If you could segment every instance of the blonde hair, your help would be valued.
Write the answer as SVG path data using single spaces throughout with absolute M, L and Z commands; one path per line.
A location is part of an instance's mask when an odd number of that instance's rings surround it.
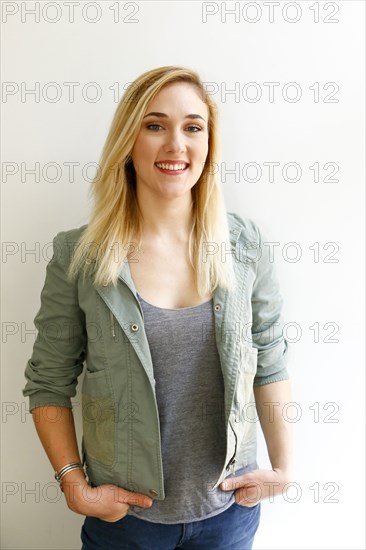
M 129 256 L 128 250 L 133 239 L 138 239 L 137 246 L 141 246 L 141 216 L 136 195 L 136 176 L 131 157 L 131 153 L 141 125 L 148 104 L 163 87 L 174 82 L 182 82 L 189 83 L 195 87 L 209 111 L 208 130 L 208 154 L 200 178 L 191 190 L 193 222 L 189 237 L 189 256 L 191 264 L 195 271 L 197 290 L 201 297 L 211 292 L 218 286 L 230 289 L 235 287 L 235 277 L 229 235 L 228 221 L 223 199 L 215 173 L 218 168 L 218 118 L 217 107 L 205 90 L 202 81 L 196 72 L 188 68 L 173 66 L 164 66 L 144 73 L 129 86 L 121 99 L 116 111 L 100 157 L 99 166 L 100 170 L 93 180 L 90 189 L 94 203 L 89 222 L 78 242 L 67 273 L 72 280 L 81 270 L 84 278 L 94 272 L 93 284 L 98 285 L 117 284 L 119 274 L 122 266 Z M 117 261 L 115 246 L 118 242 Z

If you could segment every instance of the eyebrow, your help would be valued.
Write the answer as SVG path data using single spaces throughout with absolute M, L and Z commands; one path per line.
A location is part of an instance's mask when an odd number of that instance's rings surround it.
M 169 118 L 167 114 L 159 112 L 151 112 L 146 115 L 142 118 L 145 118 L 149 116 L 153 116 L 161 118 Z M 201 115 L 197 114 L 189 114 L 184 118 L 193 119 L 201 119 L 205 122 L 206 122 L 204 118 Z

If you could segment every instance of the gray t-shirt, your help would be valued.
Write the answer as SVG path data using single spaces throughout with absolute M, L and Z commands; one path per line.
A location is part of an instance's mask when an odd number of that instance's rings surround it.
M 219 488 L 212 489 L 220 474 L 225 461 L 226 441 L 224 406 L 224 385 L 219 356 L 216 344 L 214 326 L 213 299 L 194 307 L 175 309 L 166 309 L 149 304 L 138 295 L 144 314 L 144 325 L 150 349 L 154 371 L 156 395 L 160 421 L 164 483 L 166 498 L 162 501 L 155 501 L 149 510 L 132 505 L 127 514 L 149 521 L 167 524 L 196 521 L 214 516 L 226 510 L 234 501 L 234 491 L 224 491 Z M 257 462 L 235 472 L 235 476 L 257 468 Z

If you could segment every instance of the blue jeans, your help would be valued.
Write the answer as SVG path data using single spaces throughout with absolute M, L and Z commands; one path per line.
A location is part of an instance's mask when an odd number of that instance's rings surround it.
M 242 506 L 234 502 L 227 510 L 213 517 L 189 523 L 165 524 L 149 522 L 128 514 L 113 524 L 93 517 L 86 517 L 82 528 L 81 539 L 83 543 L 82 550 L 222 550 L 251 550 L 255 534 L 259 525 L 261 510 L 261 502 L 252 507 Z

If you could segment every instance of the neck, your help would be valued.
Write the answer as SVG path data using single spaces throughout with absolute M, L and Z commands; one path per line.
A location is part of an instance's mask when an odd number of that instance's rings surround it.
M 142 221 L 141 225 L 142 235 L 144 239 L 151 238 L 165 242 L 170 242 L 175 241 L 186 242 L 190 233 L 192 225 L 192 198 L 190 193 L 183 196 L 171 199 L 162 199 L 150 196 L 147 198 L 138 197 L 138 202 L 140 210 L 142 214 Z

